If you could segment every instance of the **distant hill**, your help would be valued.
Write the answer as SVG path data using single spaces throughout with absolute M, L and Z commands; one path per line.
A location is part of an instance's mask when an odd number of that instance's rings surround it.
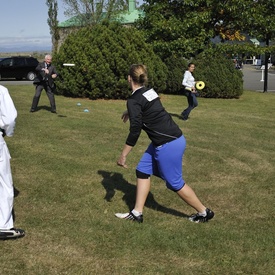
M 0 59 L 3 58 L 13 56 L 31 56 L 37 58 L 39 62 L 41 62 L 43 61 L 46 54 L 51 54 L 51 51 L 47 51 L 43 50 L 44 51 L 24 51 L 6 52 L 0 52 Z
M 2 55 L 2 53 L 10 53 L 27 52 L 51 52 L 51 46 L 47 47 L 43 46 L 29 46 L 21 47 L 23 46 L 11 47 L 1 47 L 0 45 L 0 55 Z

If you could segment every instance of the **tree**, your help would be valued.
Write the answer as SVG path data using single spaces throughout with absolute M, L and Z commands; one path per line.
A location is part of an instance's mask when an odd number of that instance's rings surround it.
M 128 6 L 128 0 L 62 0 L 67 7 L 65 14 L 69 16 L 73 16 L 77 17 L 78 22 L 80 26 L 92 26 L 100 22 L 104 19 L 105 20 L 110 20 L 116 13 L 118 11 L 126 10 Z
M 47 21 L 50 28 L 50 33 L 52 37 L 52 42 L 53 52 L 56 52 L 58 48 L 58 42 L 60 38 L 58 28 L 58 22 L 57 18 L 58 12 L 58 5 L 57 0 L 47 0 L 46 3 L 49 9 L 48 12 L 48 19 Z
M 221 24 L 221 28 L 224 26 L 232 26 L 233 31 L 240 30 L 244 33 L 254 36 L 261 40 L 265 42 L 265 47 L 250 49 L 251 50 L 258 53 L 265 53 L 265 71 L 264 88 L 264 92 L 268 91 L 267 90 L 268 64 L 270 53 L 274 47 L 270 48 L 269 43 L 271 40 L 275 38 L 275 23 L 274 18 L 275 0 L 234 0 L 227 3 L 225 7 L 221 7 L 218 0 L 215 6 L 222 11 Z M 247 44 L 239 47 L 243 52 L 248 49 Z
M 137 24 L 137 27 L 145 32 L 147 42 L 152 43 L 155 51 L 160 55 L 163 60 L 173 55 L 188 57 L 196 55 L 198 52 L 202 51 L 209 42 L 210 38 L 214 36 L 214 28 L 210 29 L 207 25 L 211 22 L 211 7 L 209 6 L 209 1 L 199 0 L 195 1 L 147 0 L 145 4 L 142 6 L 145 12 L 145 17 L 140 19 Z
M 142 63 L 148 66 L 149 85 L 154 87 L 160 93 L 165 91 L 167 70 L 166 66 L 154 52 L 151 45 L 145 43 L 145 39 L 139 31 L 134 28 L 127 28 L 122 26 L 118 23 L 110 23 L 106 22 L 103 24 L 98 24 L 93 27 L 92 32 L 89 27 L 85 27 L 74 33 L 70 34 L 66 40 L 62 45 L 59 51 L 54 57 L 54 61 L 61 76 L 64 81 L 57 82 L 57 89 L 58 93 L 68 96 L 75 97 L 84 97 L 92 99 L 104 98 L 105 99 L 124 99 L 128 97 L 130 92 L 127 80 L 128 69 L 132 63 Z M 76 67 L 63 67 L 62 63 L 74 63 Z
M 264 86 L 263 92 L 267 92 L 268 74 L 268 62 L 270 55 L 271 50 L 269 47 L 269 41 L 275 38 L 275 22 L 274 18 L 275 0 L 255 0 L 250 2 L 250 17 L 246 19 L 248 24 L 248 28 L 249 33 L 253 34 L 258 37 L 263 39 L 266 42 L 265 59 Z

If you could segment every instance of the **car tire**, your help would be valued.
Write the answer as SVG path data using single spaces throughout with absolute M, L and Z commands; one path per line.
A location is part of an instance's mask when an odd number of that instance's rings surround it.
M 37 75 L 33 72 L 30 72 L 28 73 L 26 79 L 27 77 L 27 80 L 33 81 L 36 76 Z

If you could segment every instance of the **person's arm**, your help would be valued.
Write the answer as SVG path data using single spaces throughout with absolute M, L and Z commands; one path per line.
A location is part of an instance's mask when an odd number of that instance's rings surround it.
M 1 91 L 0 92 L 1 111 L 0 124 L 0 128 L 3 129 L 5 134 L 10 137 L 13 136 L 15 125 L 15 121 L 17 116 L 17 112 L 13 102 L 9 94 L 8 89 L 2 86 L 0 86 Z
M 195 87 L 193 84 L 194 81 L 192 80 L 194 79 L 191 73 L 192 72 L 186 71 L 184 75 L 183 82 L 182 80 L 182 85 L 186 87 L 184 88 L 188 88 L 192 90 L 190 91 L 194 93 L 196 92 Z
M 188 82 L 189 75 L 187 70 L 184 74 L 183 80 L 182 83 L 183 86 L 191 88 L 190 84 Z
M 58 75 L 57 71 L 54 65 L 53 68 L 51 76 L 54 80 Z
M 127 155 L 129 154 L 133 147 L 129 145 L 125 144 L 125 145 L 119 158 L 117 162 L 118 165 L 123 167 L 126 168 L 127 168 L 126 161 Z
M 117 162 L 117 164 L 125 168 L 127 168 L 126 161 L 127 156 L 135 145 L 139 137 L 142 127 L 142 123 L 141 106 L 134 100 L 128 100 L 127 103 L 127 111 L 124 112 L 122 116 L 123 121 L 126 122 L 130 117 L 130 132 L 128 135 L 126 142 L 119 158 Z

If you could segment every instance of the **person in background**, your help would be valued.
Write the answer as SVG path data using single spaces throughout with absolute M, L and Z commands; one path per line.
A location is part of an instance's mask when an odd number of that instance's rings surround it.
M 132 90 L 132 94 L 127 101 L 127 109 L 121 117 L 125 123 L 129 118 L 130 124 L 130 131 L 123 149 L 117 163 L 120 166 L 127 168 L 126 161 L 127 156 L 135 145 L 140 135 L 142 129 L 146 132 L 151 142 L 138 164 L 136 169 L 137 185 L 136 200 L 134 209 L 127 213 L 116 213 L 115 216 L 122 219 L 136 221 L 142 224 L 143 220 L 143 209 L 150 190 L 150 178 L 152 174 L 163 179 L 166 183 L 167 188 L 178 194 L 178 196 L 198 212 L 190 216 L 189 220 L 197 223 L 202 222 L 206 222 L 214 217 L 214 212 L 204 206 L 198 198 L 190 186 L 186 184 L 182 177 L 182 160 L 186 145 L 186 142 L 181 130 L 173 120 L 170 114 L 166 111 L 162 105 L 159 97 L 154 89 L 145 87 L 148 79 L 146 66 L 139 64 L 135 64 L 130 67 L 128 81 Z
M 34 82 L 35 86 L 36 84 L 35 94 L 33 98 L 32 105 L 30 111 L 31 112 L 35 112 L 37 108 L 41 94 L 43 89 L 45 90 L 49 99 L 51 107 L 51 111 L 52 113 L 56 113 L 56 107 L 54 94 L 53 92 L 55 88 L 54 80 L 57 76 L 57 72 L 55 66 L 52 65 L 52 56 L 50 55 L 46 55 L 44 61 L 44 62 L 38 64 L 36 68 L 37 76 Z
M 188 107 L 181 113 L 181 117 L 183 120 L 187 120 L 189 117 L 190 113 L 194 108 L 198 106 L 198 102 L 196 96 L 197 91 L 196 90 L 195 86 L 196 82 L 192 74 L 195 68 L 195 64 L 193 63 L 189 63 L 188 66 L 188 70 L 185 71 L 183 79 L 182 84 L 184 87 L 184 92 L 187 97 Z
M 17 112 L 8 91 L 8 89 L 0 85 L 0 239 L 11 239 L 16 238 L 23 237 L 25 234 L 24 230 L 14 228 L 12 210 L 13 212 L 14 191 L 10 163 L 10 156 L 8 148 L 6 143 L 4 139 L 4 135 L 10 137 L 13 135 L 15 126 L 15 120 L 17 116 Z

